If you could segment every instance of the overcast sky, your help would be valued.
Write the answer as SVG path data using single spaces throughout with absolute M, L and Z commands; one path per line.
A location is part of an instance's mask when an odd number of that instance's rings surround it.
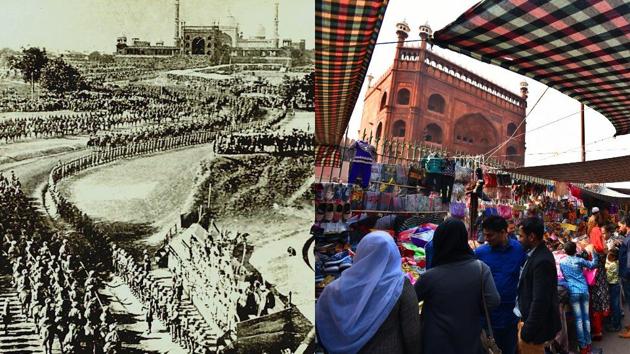
M 29 45 L 44 47 L 57 51 L 65 50 L 115 52 L 116 37 L 126 34 L 128 38 L 137 37 L 153 42 L 162 40 L 167 45 L 173 45 L 174 29 L 174 0 L 0 0 L 0 48 L 8 47 L 14 49 Z M 209 25 L 215 20 L 225 19 L 229 12 L 236 18 L 245 37 L 254 36 L 261 25 L 265 28 L 267 37 L 271 37 L 273 33 L 274 0 L 180 0 L 180 18 L 190 25 Z M 312 0 L 279 0 L 279 34 L 282 39 L 306 40 L 307 48 L 314 47 L 314 4 Z
M 580 129 L 579 102 L 553 89 L 549 89 L 542 99 L 526 120 L 527 133 L 526 138 L 527 150 L 525 160 L 526 166 L 580 161 Z M 439 30 L 455 20 L 462 13 L 478 2 L 474 0 L 445 0 L 437 1 L 391 0 L 388 7 L 377 43 L 396 41 L 395 24 L 405 19 L 411 28 L 408 40 L 419 39 L 418 27 L 427 21 L 434 31 Z M 612 137 L 615 131 L 611 123 L 600 114 L 587 107 L 585 116 L 586 128 L 587 160 L 599 159 L 630 154 L 630 136 Z M 483 63 L 474 59 L 434 46 L 433 51 L 515 93 L 519 93 L 519 83 L 525 79 L 529 85 L 528 113 L 547 86 L 533 80 L 499 67 Z M 385 44 L 376 46 L 368 72 L 374 75 L 376 81 L 394 61 L 395 44 Z M 365 81 L 352 117 L 349 130 L 356 138 L 359 129 L 366 86 Z M 535 131 L 530 130 L 565 116 L 577 113 L 569 118 Z M 597 143 L 592 143 L 603 139 L 608 139 Z

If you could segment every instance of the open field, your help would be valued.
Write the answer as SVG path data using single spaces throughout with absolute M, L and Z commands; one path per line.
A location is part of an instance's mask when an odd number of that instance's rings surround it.
M 118 161 L 108 165 L 87 170 L 63 181 L 60 186 L 61 193 L 69 198 L 76 206 L 99 222 L 109 225 L 110 229 L 115 232 L 115 238 L 124 244 L 129 243 L 139 246 L 158 246 L 162 240 L 165 232 L 179 220 L 179 214 L 183 210 L 193 186 L 193 181 L 200 160 L 210 157 L 212 148 L 208 145 L 167 152 L 146 157 Z

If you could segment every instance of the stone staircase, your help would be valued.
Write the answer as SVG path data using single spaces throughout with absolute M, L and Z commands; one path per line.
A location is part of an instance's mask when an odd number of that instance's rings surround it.
M 21 312 L 20 304 L 17 292 L 11 285 L 11 275 L 0 275 L 0 309 L 3 307 L 5 302 L 9 301 L 9 306 L 12 316 L 12 320 L 8 327 L 8 335 L 4 331 L 4 325 L 0 323 L 0 353 L 11 354 L 44 353 L 41 340 L 36 331 L 34 323 Z

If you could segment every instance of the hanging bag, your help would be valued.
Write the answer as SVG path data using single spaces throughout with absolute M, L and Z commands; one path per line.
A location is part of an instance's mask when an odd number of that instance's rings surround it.
M 598 269 L 596 268 L 592 269 L 585 269 L 583 270 L 583 274 L 586 280 L 587 284 L 587 285 L 592 286 L 595 284 L 596 280 L 597 273 Z
M 485 314 L 486 321 L 488 329 L 488 334 L 482 327 L 481 336 L 480 334 L 481 342 L 485 352 L 489 354 L 501 354 L 502 352 L 498 346 L 494 338 L 493 333 L 490 317 L 485 298 L 484 289 L 484 284 L 483 269 L 481 261 L 477 261 L 479 266 L 481 278 L 481 289 L 483 306 Z
M 462 219 L 466 217 L 466 204 L 462 202 L 452 202 L 450 205 L 450 212 L 451 216 Z

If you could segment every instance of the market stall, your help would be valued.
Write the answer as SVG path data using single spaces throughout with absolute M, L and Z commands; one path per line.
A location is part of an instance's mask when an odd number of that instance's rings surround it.
M 499 215 L 513 224 L 524 217 L 534 215 L 541 217 L 545 222 L 550 243 L 561 237 L 571 239 L 584 234 L 585 218 L 591 208 L 598 207 L 613 220 L 619 220 L 630 201 L 630 196 L 619 193 L 608 195 L 595 192 L 594 186 L 561 182 L 518 174 L 493 161 L 484 161 L 482 156 L 453 155 L 430 146 L 412 146 L 411 152 L 382 153 L 386 150 L 380 144 L 372 145 L 366 141 L 356 141 L 341 153 L 341 168 L 337 174 L 325 176 L 313 185 L 316 215 L 310 234 L 315 238 L 316 262 L 316 295 L 351 265 L 356 247 L 361 238 L 373 230 L 386 230 L 395 238 L 403 261 L 402 268 L 413 284 L 427 269 L 427 245 L 431 240 L 435 229 L 448 215 L 464 220 L 469 229 L 471 247 L 475 247 L 484 241 L 480 226 L 486 216 Z M 479 193 L 475 195 L 476 186 L 480 186 Z

